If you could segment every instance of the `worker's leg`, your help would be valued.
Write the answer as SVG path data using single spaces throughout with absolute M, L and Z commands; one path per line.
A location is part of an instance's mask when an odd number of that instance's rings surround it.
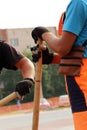
M 84 59 L 83 62 L 84 65 L 81 67 L 81 75 L 79 76 L 74 77 L 72 76 L 67 76 L 66 79 L 68 87 L 68 91 L 71 105 L 73 116 L 74 123 L 75 129 L 76 130 L 87 130 L 87 59 Z

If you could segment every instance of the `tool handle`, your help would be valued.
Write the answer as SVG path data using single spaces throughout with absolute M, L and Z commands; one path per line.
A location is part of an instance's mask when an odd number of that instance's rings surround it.
M 41 89 L 42 77 L 42 53 L 41 51 L 41 56 L 36 64 L 36 69 L 35 73 L 36 71 L 35 78 L 35 83 L 34 96 L 34 103 L 33 116 L 33 121 L 32 130 L 38 130 L 39 119 L 39 115 L 40 103 L 40 93 Z M 40 40 L 38 40 L 38 44 L 42 44 L 42 41 Z
M 10 94 L 4 98 L 0 100 L 0 106 L 2 106 L 8 103 L 16 98 L 17 98 L 17 94 L 18 93 L 14 92 Z

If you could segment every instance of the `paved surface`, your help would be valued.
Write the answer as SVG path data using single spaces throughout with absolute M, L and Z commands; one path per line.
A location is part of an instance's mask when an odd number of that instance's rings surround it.
M 55 110 L 45 111 L 41 111 L 40 113 L 39 122 L 39 126 L 38 130 L 74 130 L 73 125 L 72 117 L 70 108 L 66 108 L 62 109 Z M 0 117 L 0 130 L 32 130 L 32 121 L 33 113 L 29 113 L 28 112 L 20 114 L 9 115 L 5 115 Z

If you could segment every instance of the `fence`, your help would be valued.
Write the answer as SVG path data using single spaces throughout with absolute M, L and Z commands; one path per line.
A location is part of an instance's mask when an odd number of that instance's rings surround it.
M 28 112 L 33 110 L 34 102 L 30 102 L 26 103 L 13 105 L 5 106 L 0 107 L 0 115 L 5 114 L 19 112 L 27 112 L 28 110 Z M 54 98 L 45 99 L 43 103 L 40 105 L 40 109 L 49 109 L 47 108 L 51 109 L 54 108 L 59 107 L 58 101 L 59 103 L 59 98 L 58 97 L 54 97 Z M 48 105 L 47 103 L 48 101 Z

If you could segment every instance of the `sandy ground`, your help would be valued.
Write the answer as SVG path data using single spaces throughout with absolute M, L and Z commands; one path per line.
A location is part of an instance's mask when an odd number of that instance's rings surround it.
M 73 125 L 72 117 L 70 108 L 64 108 L 62 109 L 53 110 L 45 111 L 40 111 L 39 116 L 39 126 L 38 130 L 74 130 Z M 32 130 L 32 125 L 33 125 L 32 121 L 33 113 L 31 112 L 32 113 L 24 112 L 26 113 L 17 114 L 5 115 L 0 117 L 0 130 Z

